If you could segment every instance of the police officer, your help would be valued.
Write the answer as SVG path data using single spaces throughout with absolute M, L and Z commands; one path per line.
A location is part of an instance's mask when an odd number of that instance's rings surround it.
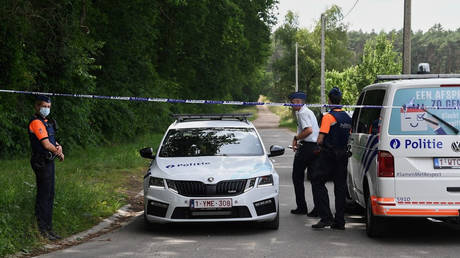
M 56 125 L 55 121 L 47 118 L 50 112 L 51 104 L 50 98 L 46 96 L 40 95 L 36 97 L 35 106 L 35 114 L 31 119 L 28 126 L 30 143 L 32 150 L 31 165 L 36 175 L 37 191 L 35 209 L 39 230 L 42 236 L 50 240 L 57 240 L 62 238 L 52 231 L 52 219 L 54 196 L 55 172 L 54 160 L 56 157 L 63 162 L 64 156 L 62 148 L 56 140 L 55 131 L 56 133 Z
M 305 175 L 305 169 L 308 168 L 308 173 L 310 176 L 313 171 L 314 164 L 317 157 L 314 152 L 317 148 L 316 140 L 319 132 L 319 127 L 314 113 L 305 105 L 306 95 L 304 92 L 295 92 L 288 96 L 292 104 L 299 104 L 299 106 L 291 106 L 295 112 L 297 120 L 297 132 L 292 142 L 292 149 L 296 152 L 294 157 L 292 177 L 295 192 L 297 208 L 291 211 L 292 214 L 308 214 L 310 216 L 316 216 L 316 212 L 314 208 L 310 213 L 308 213 L 307 204 L 305 198 L 305 189 L 304 185 Z M 315 201 L 315 196 L 312 197 Z
M 317 172 L 312 180 L 312 186 L 317 195 L 317 207 L 321 220 L 316 224 L 312 225 L 313 228 L 323 228 L 329 226 L 334 229 L 345 230 L 345 224 L 344 215 L 346 192 L 346 184 L 348 156 L 347 147 L 351 126 L 351 117 L 339 107 L 342 97 L 342 93 L 338 87 L 334 87 L 329 92 L 328 97 L 330 105 L 336 105 L 329 113 L 323 116 L 317 143 L 321 147 L 318 162 Z M 325 183 L 332 178 L 334 184 L 335 206 L 336 211 L 334 218 L 330 210 L 328 192 Z

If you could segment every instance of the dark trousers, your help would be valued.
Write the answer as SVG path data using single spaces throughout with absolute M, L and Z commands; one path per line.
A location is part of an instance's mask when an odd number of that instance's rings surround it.
M 53 207 L 55 191 L 55 168 L 54 161 L 46 160 L 42 158 L 32 158 L 31 161 L 32 168 L 35 172 L 36 178 L 37 191 L 35 207 L 35 214 L 37 218 L 38 226 L 40 231 L 52 230 L 52 221 Z
M 313 190 L 316 194 L 317 199 L 315 204 L 320 216 L 321 220 L 331 222 L 333 221 L 339 225 L 345 225 L 344 213 L 346 196 L 346 185 L 347 169 L 348 157 L 345 150 L 326 150 L 322 149 L 320 153 L 314 177 L 312 179 L 312 186 Z M 325 183 L 330 180 L 332 180 L 334 184 L 335 206 L 336 213 L 334 218 L 331 213 L 328 193 Z
M 307 205 L 305 197 L 305 189 L 304 185 L 305 175 L 305 169 L 308 168 L 308 177 L 310 178 L 314 172 L 315 164 L 317 157 L 313 152 L 318 148 L 316 143 L 305 142 L 300 144 L 295 154 L 293 166 L 292 178 L 295 192 L 297 208 L 303 210 L 307 210 Z M 315 194 L 313 194 L 313 198 L 316 206 L 315 198 Z

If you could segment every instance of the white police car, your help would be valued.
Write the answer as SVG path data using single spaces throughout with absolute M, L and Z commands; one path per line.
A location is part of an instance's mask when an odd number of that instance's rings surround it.
M 272 145 L 267 155 L 259 135 L 252 123 L 247 120 L 248 114 L 225 114 L 223 115 L 176 115 L 176 120 L 168 129 L 161 143 L 156 155 L 151 148 L 145 148 L 140 151 L 142 157 L 153 159 L 144 181 L 144 217 L 147 223 L 190 222 L 247 221 L 254 221 L 261 222 L 266 228 L 277 229 L 279 225 L 278 197 L 279 193 L 279 177 L 268 157 L 284 154 L 284 148 Z
M 369 236 L 376 236 L 382 233 L 386 226 L 384 222 L 393 217 L 459 217 L 460 199 L 460 75 L 442 75 L 425 74 L 419 75 L 380 76 L 381 79 L 393 79 L 393 81 L 374 84 L 364 88 L 356 105 L 387 106 L 383 108 L 357 108 L 354 112 L 352 122 L 352 133 L 349 140 L 349 145 L 352 153 L 348 166 L 348 188 L 351 198 L 367 210 L 366 230 Z

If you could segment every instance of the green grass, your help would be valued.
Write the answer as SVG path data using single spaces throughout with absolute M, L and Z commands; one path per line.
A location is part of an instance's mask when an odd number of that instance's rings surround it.
M 163 134 L 153 134 L 138 138 L 134 142 L 103 147 L 94 147 L 75 151 L 62 162 L 56 162 L 56 191 L 53 222 L 55 231 L 65 237 L 86 230 L 112 214 L 127 202 L 126 186 L 134 180 L 141 182 L 149 161 L 140 157 L 138 153 L 139 149 L 145 147 L 157 147 Z M 28 158 L 18 160 L 1 160 L 0 175 L 0 233 L 0 257 L 20 251 L 28 252 L 47 243 L 38 234 L 34 212 L 35 190 L 35 176 L 30 166 Z M 139 182 L 138 190 L 143 189 Z

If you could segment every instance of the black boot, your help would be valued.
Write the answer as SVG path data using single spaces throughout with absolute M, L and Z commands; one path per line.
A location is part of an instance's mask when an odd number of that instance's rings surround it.
M 49 231 L 45 230 L 40 230 L 40 233 L 42 237 L 48 240 L 52 241 L 56 241 L 57 239 L 57 238 L 50 234 Z
M 321 220 L 319 222 L 313 225 L 312 224 L 312 228 L 317 229 L 319 229 L 331 226 L 332 224 L 333 223 L 329 221 L 325 221 Z
M 292 214 L 301 215 L 307 214 L 308 212 L 308 211 L 305 207 L 305 209 L 296 208 L 298 209 L 294 209 L 290 211 Z
M 49 233 L 48 234 L 52 236 L 57 240 L 63 239 L 62 238 L 62 237 L 53 231 L 51 230 L 47 232 Z
M 316 208 L 315 207 L 312 211 L 307 214 L 308 217 L 318 217 L 319 216 L 318 212 Z

